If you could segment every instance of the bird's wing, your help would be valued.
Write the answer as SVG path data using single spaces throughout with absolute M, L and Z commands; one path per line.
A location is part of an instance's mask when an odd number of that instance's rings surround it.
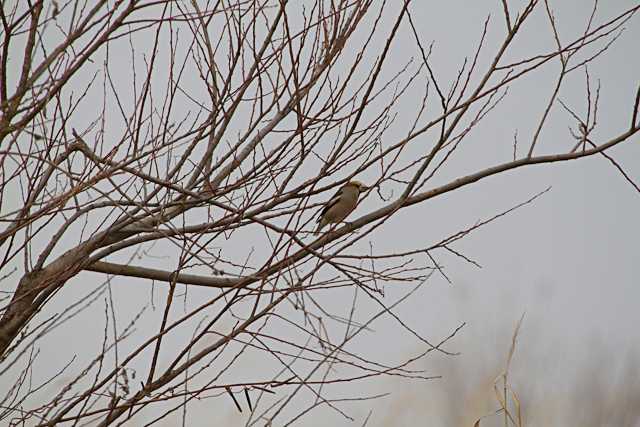
M 338 203 L 341 197 L 343 188 L 340 188 L 334 195 L 325 205 L 321 211 L 318 217 L 316 222 L 320 222 L 321 218 L 327 213 L 327 211 L 337 203 Z

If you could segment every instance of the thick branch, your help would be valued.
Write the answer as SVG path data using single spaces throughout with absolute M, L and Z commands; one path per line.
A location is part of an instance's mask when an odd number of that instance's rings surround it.
M 194 285 L 217 288 L 227 288 L 232 287 L 240 282 L 241 278 L 223 277 L 205 276 L 161 270 L 143 267 L 126 265 L 97 261 L 85 268 L 86 271 L 90 271 L 102 273 L 155 280 L 171 283 L 178 283 Z

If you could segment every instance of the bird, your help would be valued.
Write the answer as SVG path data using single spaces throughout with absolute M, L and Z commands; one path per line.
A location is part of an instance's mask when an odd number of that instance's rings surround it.
M 348 182 L 338 190 L 338 191 L 324 206 L 317 220 L 318 226 L 315 233 L 317 235 L 326 225 L 343 221 L 356 207 L 360 194 L 369 188 L 361 182 L 353 180 Z

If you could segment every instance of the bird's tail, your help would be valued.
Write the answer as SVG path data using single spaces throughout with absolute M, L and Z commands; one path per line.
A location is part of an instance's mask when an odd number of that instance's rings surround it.
M 326 222 L 322 219 L 321 218 L 318 222 L 318 225 L 314 233 L 315 236 L 319 235 L 321 230 L 326 224 Z

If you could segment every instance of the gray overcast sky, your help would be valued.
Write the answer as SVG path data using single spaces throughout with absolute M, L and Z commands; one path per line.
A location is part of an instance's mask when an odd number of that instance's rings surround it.
M 369 426 L 408 425 L 472 425 L 476 418 L 498 408 L 490 382 L 499 374 L 507 354 L 513 328 L 522 313 L 526 312 L 512 369 L 514 387 L 534 425 L 576 425 L 576 409 L 589 400 L 588 390 L 630 390 L 640 400 L 640 380 L 637 369 L 640 351 L 639 227 L 640 195 L 605 158 L 597 157 L 554 165 L 535 166 L 494 177 L 401 212 L 370 237 L 375 249 L 381 252 L 419 248 L 510 207 L 551 186 L 551 191 L 530 204 L 467 237 L 455 247 L 482 265 L 480 270 L 451 256 L 439 259 L 453 285 L 436 275 L 398 310 L 404 320 L 433 341 L 441 340 L 463 321 L 467 324 L 447 348 L 462 353 L 456 357 L 432 356 L 420 362 L 419 367 L 444 378 L 425 383 L 379 379 L 357 385 L 363 394 L 392 393 L 380 400 L 346 405 L 359 426 L 372 409 Z M 555 64 L 520 82 L 474 132 L 436 183 L 477 170 L 479 164 L 492 164 L 510 159 L 514 134 L 517 130 L 524 151 L 550 95 L 559 65 Z M 491 13 L 490 29 L 479 67 L 485 69 L 504 33 L 500 1 L 414 2 L 411 9 L 425 45 L 435 40 L 432 56 L 436 75 L 448 87 L 465 57 L 472 56 L 487 15 Z M 632 97 L 640 79 L 640 26 L 635 16 L 606 55 L 589 66 L 590 76 L 602 84 L 596 140 L 606 140 L 629 123 Z M 47 365 L 39 365 L 38 374 L 43 376 L 63 366 L 75 354 L 102 341 L 103 308 L 94 308 L 51 336 L 41 348 Z M 376 355 L 379 360 L 400 360 L 421 347 L 391 320 L 376 322 L 371 333 L 357 340 L 353 348 L 359 353 Z M 112 288 L 122 328 L 151 297 L 150 287 L 142 281 L 117 278 Z M 243 425 L 244 415 L 239 414 L 227 398 L 194 403 L 190 425 Z M 552 1 L 563 42 L 580 34 L 590 14 L 590 1 Z M 515 56 L 540 53 L 554 45 L 541 7 L 513 46 Z M 555 152 L 574 144 L 567 127 L 576 123 L 555 104 L 550 121 L 541 134 L 540 152 Z M 640 183 L 640 141 L 637 136 L 609 152 L 635 181 Z M 60 310 L 68 299 L 82 295 L 103 281 L 100 276 L 85 272 L 66 286 L 47 310 Z M 387 77 L 417 52 L 407 26 L 392 48 L 393 61 L 384 71 Z M 561 89 L 560 99 L 584 113 L 584 75 L 580 72 Z M 332 410 L 323 406 L 298 425 L 313 426 L 350 424 Z M 417 105 L 404 101 L 399 108 L 400 118 L 388 137 L 403 135 Z M 603 1 L 598 10 L 598 23 L 637 3 L 632 1 Z M 161 309 L 147 311 L 138 329 L 140 338 L 156 330 Z M 358 217 L 382 202 L 373 194 L 352 214 Z M 153 299 L 160 308 L 165 295 L 165 287 L 157 285 Z M 246 373 L 259 372 L 261 360 L 248 360 Z M 185 307 L 196 303 L 203 291 L 191 290 Z M 400 295 L 389 285 L 385 290 L 389 301 Z M 173 249 L 164 247 L 153 249 L 160 256 Z M 111 55 L 128 55 L 127 45 L 121 53 L 114 49 Z M 342 301 L 327 299 L 339 311 Z M 145 265 L 164 265 L 162 258 Z M 361 178 L 374 180 L 375 170 Z M 168 419 L 164 425 L 176 425 L 176 419 Z M 397 11 L 389 10 L 387 24 Z M 509 2 L 515 10 L 522 2 Z M 246 255 L 245 247 L 236 249 Z

